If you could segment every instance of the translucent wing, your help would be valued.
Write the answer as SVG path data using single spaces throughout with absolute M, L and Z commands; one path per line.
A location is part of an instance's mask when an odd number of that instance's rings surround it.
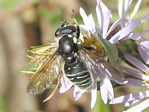
M 93 73 L 98 74 L 99 74 L 100 77 L 102 75 L 104 77 L 107 75 L 109 77 L 114 81 L 116 81 L 116 82 L 124 80 L 124 77 L 122 73 L 115 67 L 111 64 L 106 61 L 100 57 L 101 56 L 95 55 L 97 54 L 93 52 L 84 48 L 80 49 L 80 54 L 83 56 L 81 56 L 86 63 L 89 67 Z
M 61 75 L 60 61 L 61 61 L 60 57 L 57 54 L 57 50 L 56 46 L 46 46 L 46 47 L 34 49 L 29 52 L 36 54 L 35 55 L 34 57 L 30 57 L 32 58 L 31 62 L 36 62 L 36 63 L 38 66 L 39 67 L 35 69 L 35 72 L 33 72 L 33 76 L 31 78 L 29 83 L 27 87 L 27 92 L 32 94 L 36 94 L 40 93 L 46 89 L 48 89 L 51 83 L 52 84 L 59 76 L 60 75 Z
M 57 53 L 55 52 L 50 58 L 46 60 L 46 61 L 35 73 L 31 79 L 27 87 L 27 92 L 32 94 L 36 94 L 40 93 L 46 89 L 48 89 L 50 85 L 51 84 L 52 84 L 54 80 L 58 78 L 58 75 L 62 74 L 60 72 L 60 67 L 57 57 Z
M 29 59 L 30 57 L 31 59 L 30 63 L 35 62 L 36 62 L 36 65 L 41 66 L 43 65 L 43 62 L 44 64 L 46 60 L 51 57 L 51 56 L 57 49 L 57 48 L 56 44 L 49 44 L 51 45 L 43 46 L 38 46 L 31 48 L 33 49 L 28 51 L 32 54 L 28 55 Z

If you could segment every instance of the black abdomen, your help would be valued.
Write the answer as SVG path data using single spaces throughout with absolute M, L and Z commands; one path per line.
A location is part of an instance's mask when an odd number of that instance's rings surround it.
M 81 89 L 90 89 L 92 82 L 92 78 L 90 73 L 84 63 L 77 58 L 75 58 L 76 60 L 72 63 L 65 63 L 64 68 L 65 74 L 68 79 L 75 85 Z

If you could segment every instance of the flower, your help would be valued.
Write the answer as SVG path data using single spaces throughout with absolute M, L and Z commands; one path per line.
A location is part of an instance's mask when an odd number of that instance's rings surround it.
M 138 69 L 142 71 L 142 72 L 122 66 L 122 69 L 134 78 L 126 78 L 124 77 L 120 68 L 120 57 L 118 57 L 118 51 L 116 45 L 123 41 L 123 40 L 130 39 L 137 41 L 138 45 L 138 50 L 142 58 L 146 64 L 149 64 L 149 41 L 142 36 L 149 31 L 149 29 L 138 34 L 133 32 L 133 30 L 144 22 L 149 18 L 149 14 L 140 19 L 133 20 L 133 18 L 137 12 L 141 4 L 142 0 L 138 0 L 136 4 L 132 13 L 127 16 L 127 13 L 132 1 L 133 0 L 118 0 L 118 9 L 119 19 L 113 22 L 112 16 L 112 12 L 104 4 L 101 0 L 97 0 L 96 11 L 98 23 L 96 26 L 94 19 L 92 15 L 87 16 L 84 10 L 80 7 L 80 14 L 84 21 L 84 25 L 79 25 L 81 33 L 79 39 L 82 40 L 82 45 L 86 38 L 87 39 L 93 38 L 98 44 L 98 48 L 95 44 L 95 48 L 99 49 L 101 56 L 95 57 L 97 59 L 93 59 L 90 55 L 86 54 L 86 55 L 81 52 L 78 53 L 85 65 L 86 65 L 89 72 L 92 77 L 93 82 L 89 89 L 82 89 L 78 87 L 65 76 L 65 73 L 61 78 L 61 76 L 57 79 L 60 80 L 61 86 L 59 90 L 61 94 L 70 89 L 74 85 L 74 91 L 73 95 L 75 100 L 77 100 L 86 92 L 91 91 L 91 108 L 93 108 L 96 102 L 97 96 L 97 86 L 100 86 L 101 98 L 106 105 L 109 99 L 110 100 L 110 104 L 121 103 L 125 102 L 125 106 L 129 106 L 145 98 L 149 98 L 149 91 L 141 91 L 137 93 L 133 93 L 119 97 L 114 99 L 114 92 L 113 87 L 111 81 L 113 81 L 121 85 L 123 84 L 140 87 L 147 89 L 149 88 L 149 68 L 144 64 L 140 61 L 134 57 L 128 54 L 125 54 L 124 57 Z M 40 49 L 30 50 L 34 54 L 38 55 L 30 58 L 34 58 L 31 62 L 35 61 L 38 66 L 35 71 L 42 70 L 39 68 L 46 65 L 44 59 L 48 60 L 51 55 L 56 58 L 57 49 L 59 43 L 59 39 L 55 39 L 56 43 L 51 43 L 51 46 L 47 46 Z M 132 108 L 126 111 L 138 110 L 138 107 L 141 111 L 147 107 L 149 102 L 148 99 Z M 39 88 L 36 85 L 40 84 L 35 80 L 35 89 L 30 89 L 37 94 Z M 106 52 L 109 60 L 112 64 L 107 63 L 104 55 L 101 54 Z M 63 71 L 58 71 L 59 64 L 54 69 L 54 71 L 57 75 Z M 43 91 L 47 89 L 47 85 L 44 85 L 39 92 Z M 44 77 L 37 77 L 40 83 L 45 82 L 40 79 L 43 78 L 47 81 Z M 51 54 L 51 47 L 55 48 L 52 52 L 56 54 Z M 52 96 L 59 85 L 59 81 L 56 88 L 52 94 Z M 73 39 L 76 43 L 81 41 Z M 51 68 L 44 70 L 44 72 L 47 72 Z M 51 61 L 56 63 L 54 59 Z M 96 84 L 100 81 L 100 85 Z M 42 71 L 38 72 L 42 74 Z M 49 73 L 43 73 L 46 75 Z M 48 98 L 51 98 L 51 94 Z M 31 73 L 35 74 L 36 72 Z M 111 57 L 113 58 L 111 61 Z M 52 65 L 49 67 L 53 67 Z M 129 46 L 124 46 L 127 47 Z
M 149 15 L 146 16 L 140 19 L 133 20 L 133 18 L 137 12 L 139 8 L 142 1 L 143 0 L 138 0 L 138 1 L 135 6 L 133 12 L 127 17 L 126 18 L 127 13 L 132 1 L 126 0 L 123 3 L 123 0 L 119 0 L 118 5 L 118 9 L 119 17 L 120 17 L 117 21 L 113 22 L 112 18 L 112 14 L 110 10 L 105 6 L 101 0 L 97 0 L 96 13 L 97 13 L 98 25 L 96 26 L 93 18 L 91 13 L 88 17 L 85 12 L 81 7 L 80 9 L 80 13 L 83 19 L 85 25 L 80 25 L 81 30 L 88 33 L 88 38 L 91 33 L 100 41 L 98 34 L 104 39 L 106 39 L 113 44 L 115 44 L 119 43 L 120 39 L 122 41 L 128 39 L 132 39 L 139 42 L 138 47 L 139 52 L 143 59 L 146 63 L 149 63 L 149 54 L 148 52 L 149 48 L 148 44 L 149 45 L 148 41 L 142 35 L 147 32 L 149 31 L 149 30 L 144 31 L 139 34 L 134 33 L 133 30 L 139 25 L 146 21 L 149 17 Z M 112 104 L 116 102 L 118 100 L 114 99 L 113 101 L 114 92 L 113 94 L 113 88 L 111 84 L 111 83 L 104 82 L 104 78 L 102 78 L 99 76 L 101 78 L 101 82 L 103 81 L 102 85 L 105 85 L 104 88 L 108 87 L 110 85 L 112 89 L 107 89 L 106 91 L 102 90 L 102 87 L 100 87 L 101 89 L 101 95 L 104 102 L 104 103 L 108 103 L 106 99 L 110 99 L 111 100 L 110 103 Z M 128 81 L 127 85 L 130 85 L 142 87 L 147 87 L 145 86 L 141 86 L 145 83 L 141 80 L 130 78 L 129 78 L 124 79 Z M 147 97 L 148 96 L 148 92 L 147 91 L 145 92 L 135 93 L 137 94 L 141 94 L 141 93 L 145 96 L 143 97 L 139 97 L 140 99 L 143 98 Z M 123 101 L 128 101 L 126 104 L 128 105 L 133 103 L 133 98 L 130 101 L 127 99 Z M 146 76 L 144 73 L 143 75 L 139 73 L 138 78 L 139 76 L 142 78 L 145 77 L 144 79 L 145 81 Z M 139 99 L 136 98 L 137 100 L 134 100 L 135 103 Z M 135 73 L 136 75 L 136 71 L 131 70 Z M 138 65 L 143 66 L 137 63 L 136 65 Z M 105 94 L 103 93 L 108 93 L 109 91 L 109 94 Z M 126 68 L 123 67 L 123 69 L 126 69 Z M 126 70 L 128 73 L 128 67 L 127 70 Z M 107 80 L 110 82 L 110 79 Z M 106 84 L 109 84 L 107 87 Z M 132 94 L 131 94 L 129 95 L 134 95 Z M 112 95 L 111 96 L 111 97 L 108 96 Z
M 74 85 L 74 93 L 73 95 L 76 101 L 77 100 L 82 96 L 82 94 L 86 92 L 86 90 L 83 90 L 79 88 L 72 83 L 66 76 L 63 76 L 61 79 L 61 87 L 59 91 L 61 92 L 59 93 L 63 93 L 70 89 L 70 88 Z M 97 94 L 97 84 L 95 81 L 93 85 L 91 88 L 91 108 L 93 108 L 96 102 Z
M 149 64 L 149 41 L 145 40 L 146 41 L 140 42 L 139 46 L 138 44 L 138 49 L 141 56 L 146 64 Z
M 98 22 L 98 27 L 99 31 L 98 31 L 102 38 L 106 39 L 108 38 L 110 43 L 115 44 L 119 42 L 119 40 L 130 38 L 133 34 L 135 35 L 132 31 L 139 25 L 145 21 L 147 18 L 148 20 L 148 16 L 143 18 L 144 19 L 132 20 L 132 19 L 136 13 L 141 3 L 141 0 L 138 0 L 138 2 L 135 7 L 134 10 L 130 16 L 130 18 L 126 18 L 126 15 L 131 3 L 131 1 L 125 0 L 124 7 L 123 9 L 123 0 L 119 0 L 118 5 L 118 10 L 120 18 L 117 21 L 113 22 L 112 17 L 111 11 L 99 0 L 97 0 L 98 6 L 97 4 L 96 10 Z M 111 36 L 110 34 L 113 34 L 113 31 L 115 31 L 115 34 Z M 109 37 L 110 35 L 110 39 Z
M 149 32 L 149 29 L 146 30 L 138 34 L 131 32 L 134 28 L 143 23 L 147 20 L 149 19 L 149 14 L 148 14 L 140 19 L 134 20 L 133 19 L 133 18 L 137 12 L 141 4 L 142 0 L 138 0 L 138 1 L 135 6 L 133 11 L 127 19 L 126 18 L 126 14 L 128 11 L 129 7 L 131 4 L 132 0 L 125 0 L 124 2 L 124 6 L 123 4 L 123 0 L 119 0 L 118 6 L 120 19 L 121 17 L 123 20 L 127 20 L 126 21 L 121 23 L 121 24 L 124 29 L 125 25 L 129 25 L 131 26 L 129 31 L 125 31 L 130 33 L 124 38 L 132 39 L 138 42 L 138 48 L 139 52 L 146 64 L 149 64 L 149 41 L 142 36 L 143 34 L 144 36 L 144 34 Z M 124 37 L 121 37 L 118 39 L 122 39 Z M 125 33 L 123 36 L 126 35 Z
M 109 38 L 109 34 L 112 34 L 110 33 L 116 29 L 113 28 L 118 28 L 120 24 L 122 21 L 122 19 L 120 19 L 114 23 L 113 24 L 111 20 L 112 20 L 111 16 L 112 17 L 111 11 L 104 5 L 102 1 L 98 0 L 97 0 L 97 4 L 96 9 L 98 21 L 98 25 L 97 27 L 95 23 L 93 17 L 91 13 L 88 17 L 85 12 L 81 7 L 80 10 L 80 15 L 82 16 L 84 23 L 84 25 L 79 25 L 81 31 L 81 35 L 82 34 L 80 38 L 83 42 L 83 40 L 82 36 L 89 38 L 92 38 L 92 36 L 99 40 L 99 35 L 97 34 L 100 34 L 103 39 Z M 100 78 L 100 88 L 102 100 L 103 100 L 105 104 L 110 100 L 112 101 L 114 97 L 114 93 L 113 88 L 111 82 L 111 80 L 114 81 L 119 84 L 126 84 L 127 82 L 123 76 L 121 76 L 121 73 L 119 72 L 115 73 L 117 77 L 117 73 L 118 74 L 122 77 L 121 78 L 114 77 L 114 73 L 110 73 L 112 72 L 107 68 L 104 68 L 106 64 L 105 65 L 101 63 L 101 64 L 94 66 L 92 66 L 92 61 L 88 61 L 90 62 L 86 62 L 87 64 L 90 68 L 91 69 L 94 81 L 94 83 L 90 90 L 91 92 L 91 107 L 92 109 L 96 101 L 97 93 L 97 82 Z M 83 93 L 87 91 L 88 90 L 83 90 L 74 85 L 66 76 L 63 76 L 61 79 L 61 84 L 60 93 L 63 93 L 73 86 L 74 86 L 74 96 L 75 100 L 77 100 L 81 97 Z M 121 35 L 122 35 L 123 32 L 122 32 L 118 34 Z M 126 29 L 129 30 L 126 26 L 124 32 Z M 111 25 L 110 29 L 109 30 L 109 25 Z M 110 42 L 112 43 L 114 43 L 115 42 Z M 122 30 L 124 29 L 119 29 Z M 111 39 L 113 38 L 112 36 Z M 112 23 L 112 25 L 110 24 Z M 110 39 L 108 40 L 110 41 Z M 116 41 L 115 43 L 117 43 Z M 90 65 L 91 63 L 91 67 Z M 93 62 L 94 64 L 94 61 Z
M 135 78 L 126 78 L 128 81 L 129 82 L 125 85 L 129 85 L 133 86 L 142 87 L 148 89 L 149 87 L 149 67 L 148 67 L 140 61 L 134 57 L 128 54 L 125 54 L 125 58 L 132 64 L 144 73 L 139 72 L 141 71 L 136 71 L 136 70 L 125 67 L 123 67 L 123 71 L 124 70 L 128 73 L 134 77 L 137 77 Z M 136 93 L 132 93 L 127 95 L 121 96 L 114 99 L 112 103 L 111 101 L 110 104 L 125 103 L 125 106 L 131 106 L 131 105 L 139 102 L 140 100 L 140 103 L 133 107 L 127 110 L 126 112 L 138 111 L 138 112 L 142 111 L 148 107 L 149 107 L 149 98 L 148 100 L 149 96 L 149 92 L 148 90 L 146 91 L 141 91 Z M 141 102 L 142 99 L 145 99 L 146 97 L 147 99 Z
M 139 25 L 143 23 L 148 19 L 149 19 L 149 14 L 145 16 L 140 19 L 133 20 L 133 18 L 137 12 L 141 4 L 142 0 L 138 0 L 138 1 L 135 6 L 133 11 L 127 18 L 126 16 L 129 8 L 132 2 L 132 0 L 128 0 L 122 1 L 124 0 L 119 0 L 118 5 L 118 7 L 119 17 L 124 20 L 121 22 L 121 27 L 124 28 L 127 26 L 128 27 L 130 27 L 129 31 L 127 27 L 126 32 L 129 32 L 123 35 L 126 35 L 125 39 L 131 39 L 141 41 L 139 42 L 146 40 L 146 39 L 142 37 L 143 34 L 148 32 L 149 30 L 144 31 L 139 34 L 133 33 L 132 31 Z M 119 40 L 123 38 L 124 36 L 122 38 L 122 34 L 119 39 Z M 124 5 L 123 3 L 124 1 Z
M 92 74 L 91 74 L 93 77 L 94 81 L 90 89 L 91 93 L 91 108 L 93 108 L 96 102 L 97 94 L 97 79 L 100 78 L 100 86 L 101 96 L 105 104 L 107 104 L 108 100 L 109 98 L 109 100 L 113 100 L 114 96 L 113 88 L 111 83 L 110 80 L 116 81 L 117 83 L 121 84 L 125 84 L 128 82 L 122 78 L 121 80 L 117 80 L 117 79 L 113 77 L 112 73 L 110 73 L 108 69 L 105 69 L 103 65 L 101 64 L 103 67 L 102 69 L 101 67 L 97 65 L 97 66 L 92 67 L 93 71 L 92 69 Z M 70 89 L 73 85 L 74 87 L 74 92 L 73 97 L 74 95 L 75 100 L 77 100 L 81 97 L 83 93 L 87 92 L 88 90 L 78 88 L 75 84 L 74 84 L 65 76 L 64 75 L 61 79 L 61 86 L 59 91 L 61 92 L 59 93 L 63 93 Z M 118 73 L 117 73 L 118 75 L 120 74 Z

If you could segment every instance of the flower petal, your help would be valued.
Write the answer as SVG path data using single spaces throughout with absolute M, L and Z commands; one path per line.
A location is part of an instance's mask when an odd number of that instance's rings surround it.
M 132 13 L 131 14 L 129 19 L 132 20 L 133 18 L 136 14 L 141 4 L 142 0 L 138 0 L 138 1 Z
M 146 40 L 146 39 L 139 34 L 136 34 L 131 32 L 128 36 L 130 39 L 137 40 L 138 42 L 142 42 Z
M 129 73 L 131 73 L 129 74 L 140 79 L 145 80 L 149 80 L 149 76 L 146 75 L 142 73 L 129 68 L 122 66 L 122 69 Z
M 124 57 L 131 63 L 139 69 L 145 72 L 146 71 L 148 70 L 148 67 L 140 61 L 134 57 L 128 54 L 124 54 Z
M 73 86 L 72 82 L 65 76 L 61 77 L 61 86 L 59 90 L 60 93 L 64 93 L 65 92 Z
M 122 18 L 123 8 L 123 0 L 118 0 L 118 13 L 120 18 Z
M 103 34 L 102 35 L 103 39 L 106 39 L 107 35 L 106 36 L 107 33 L 110 21 L 111 11 L 109 11 L 105 14 L 105 18 L 103 24 Z
M 114 93 L 112 85 L 109 79 L 105 78 L 106 79 L 102 79 L 100 83 L 100 85 L 101 97 L 105 104 L 107 104 L 107 99 L 112 100 L 114 99 Z
M 149 29 L 147 29 L 143 31 L 139 34 L 142 35 L 143 35 L 149 32 Z
M 97 83 L 98 82 L 94 81 L 93 88 L 91 90 L 91 108 L 93 108 L 96 102 L 97 98 Z
M 132 105 L 140 101 L 141 100 L 134 100 L 132 101 L 126 102 L 125 105 L 127 107 Z
M 107 100 L 108 96 L 107 95 L 107 91 L 105 87 L 104 86 L 103 82 L 100 82 L 100 87 L 101 97 L 104 103 L 107 104 Z
M 148 99 L 144 101 L 135 106 L 131 108 L 124 112 L 141 112 L 148 107 L 149 107 L 149 99 Z
M 98 0 L 97 0 L 96 13 L 98 21 L 98 22 L 100 29 L 103 29 L 103 27 L 104 15 L 100 5 L 100 3 L 102 1 Z
M 82 9 L 84 8 L 80 8 L 80 14 L 83 19 L 84 23 L 87 27 L 89 31 L 94 31 L 95 29 L 95 24 L 94 20 L 92 16 L 92 15 L 91 13 L 88 17 L 86 14 L 84 10 Z
M 81 89 L 75 86 L 73 96 L 74 94 L 74 98 L 76 102 L 82 95 L 85 91 L 86 90 L 81 90 Z
M 120 40 L 122 39 L 130 33 L 133 31 L 131 30 L 133 30 L 142 22 L 139 20 L 135 20 L 135 21 L 128 23 L 127 26 L 126 26 L 119 31 L 119 32 L 114 35 L 112 39 L 108 40 L 112 43 L 115 43 Z M 117 37 L 118 37 L 118 38 L 117 39 Z
M 143 84 L 142 80 L 135 79 L 131 78 L 127 78 L 125 79 L 129 82 L 125 85 L 135 86 L 139 87 L 143 87 L 142 86 L 144 83 Z
M 140 45 L 144 46 L 145 49 L 149 51 L 149 41 L 143 41 L 145 42 L 141 42 Z
M 125 0 L 124 5 L 124 13 L 126 17 L 126 14 L 132 2 L 132 0 Z
M 138 44 L 138 49 L 141 56 L 146 64 L 149 64 L 149 53 L 143 46 L 139 45 Z
M 146 91 L 142 92 L 134 93 L 123 96 L 118 97 L 113 100 L 113 103 L 111 100 L 110 103 L 111 104 L 123 103 L 135 100 L 138 100 L 144 98 L 149 97 L 149 91 Z
M 90 32 L 91 30 L 94 34 L 95 27 L 95 24 L 94 19 L 91 13 L 88 17 L 90 22 Z

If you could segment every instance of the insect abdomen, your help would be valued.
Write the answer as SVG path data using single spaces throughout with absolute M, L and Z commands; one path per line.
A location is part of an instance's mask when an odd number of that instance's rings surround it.
M 84 63 L 77 59 L 75 60 L 77 61 L 73 61 L 75 62 L 68 64 L 69 63 L 65 63 L 64 68 L 65 74 L 68 79 L 75 85 L 81 89 L 90 89 L 92 82 L 92 78 L 90 73 L 86 67 L 85 67 Z

